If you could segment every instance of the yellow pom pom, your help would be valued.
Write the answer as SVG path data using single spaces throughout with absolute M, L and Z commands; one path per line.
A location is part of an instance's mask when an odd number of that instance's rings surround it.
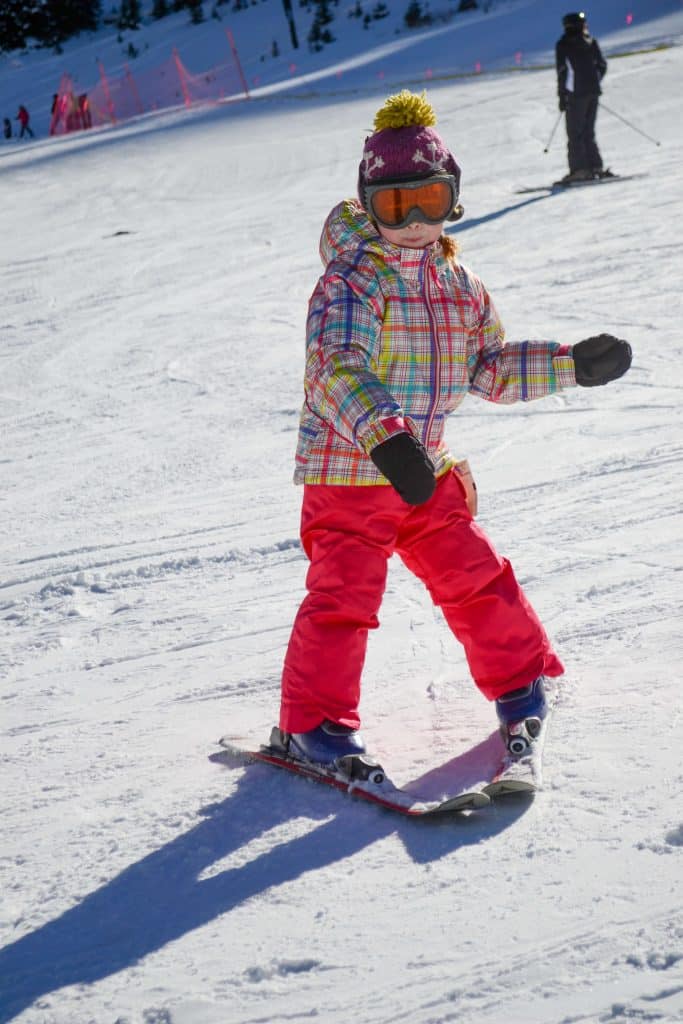
M 437 122 L 433 108 L 427 101 L 425 91 L 420 96 L 405 89 L 399 93 L 389 97 L 377 113 L 374 120 L 374 130 L 379 131 L 386 128 L 399 128 L 417 125 L 424 126 L 434 126 Z

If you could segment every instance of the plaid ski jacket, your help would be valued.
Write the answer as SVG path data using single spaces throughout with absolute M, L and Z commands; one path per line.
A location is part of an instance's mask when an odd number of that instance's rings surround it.
M 499 404 L 538 399 L 575 384 L 574 362 L 567 347 L 549 341 L 529 341 L 505 345 L 503 328 L 483 283 L 470 270 L 445 258 L 438 242 L 425 249 L 400 248 L 384 241 L 356 200 L 345 200 L 330 212 L 319 244 L 325 270 L 309 302 L 305 378 L 305 400 L 300 419 L 294 479 L 296 483 L 339 485 L 388 485 L 369 457 L 369 451 L 401 429 L 390 421 L 402 416 L 426 447 L 440 477 L 458 462 L 443 441 L 445 418 L 457 408 L 468 393 Z

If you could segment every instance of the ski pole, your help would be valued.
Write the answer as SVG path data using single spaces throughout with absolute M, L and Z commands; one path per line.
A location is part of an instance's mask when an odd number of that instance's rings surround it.
M 660 146 L 661 142 L 655 139 L 634 125 L 629 121 L 615 111 L 611 109 L 603 103 L 600 105 L 607 111 L 638 133 L 657 145 Z
M 551 144 L 559 124 L 560 120 L 562 116 L 562 112 L 560 112 L 552 130 L 551 134 L 546 145 L 544 149 L 544 153 L 548 153 Z

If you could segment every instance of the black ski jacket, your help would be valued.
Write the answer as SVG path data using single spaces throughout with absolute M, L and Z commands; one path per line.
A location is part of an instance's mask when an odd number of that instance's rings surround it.
M 571 94 L 579 96 L 597 95 L 601 93 L 600 83 L 607 70 L 607 63 L 601 52 L 598 42 L 592 37 L 580 34 L 565 34 L 556 43 L 556 63 L 558 83 L 558 93 L 561 100 Z

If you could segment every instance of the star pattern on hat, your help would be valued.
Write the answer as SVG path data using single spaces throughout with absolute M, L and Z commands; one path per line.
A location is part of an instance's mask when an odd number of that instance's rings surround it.
M 366 150 L 363 157 L 364 173 L 365 178 L 367 179 L 371 178 L 374 172 L 385 167 L 385 162 L 381 155 L 376 155 L 372 150 Z
M 428 169 L 436 172 L 444 170 L 444 163 L 442 157 L 442 147 L 435 141 L 427 142 L 427 148 L 430 152 L 430 156 L 425 156 L 423 149 L 417 149 L 413 155 L 412 162 L 417 165 L 426 165 Z

